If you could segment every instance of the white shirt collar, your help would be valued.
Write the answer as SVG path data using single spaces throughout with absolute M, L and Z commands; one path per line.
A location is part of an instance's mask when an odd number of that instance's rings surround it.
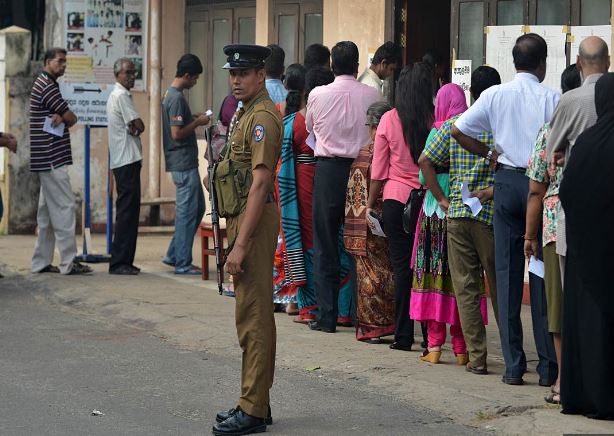
M 515 78 L 522 80 L 529 80 L 539 83 L 539 81 L 538 77 L 531 73 L 523 72 L 517 72 Z

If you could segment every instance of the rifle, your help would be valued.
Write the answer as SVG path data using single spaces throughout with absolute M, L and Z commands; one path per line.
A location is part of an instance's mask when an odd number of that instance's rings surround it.
M 213 183 L 214 176 L 215 164 L 212 145 L 211 134 L 212 126 L 205 127 L 205 137 L 207 144 L 208 175 L 209 193 L 211 212 L 210 212 L 212 224 L 214 248 L 217 272 L 217 279 L 219 294 L 222 295 L 223 291 L 223 269 L 225 261 L 222 256 L 222 244 L 223 244 L 219 222 L 219 218 L 215 188 L 214 181 Z

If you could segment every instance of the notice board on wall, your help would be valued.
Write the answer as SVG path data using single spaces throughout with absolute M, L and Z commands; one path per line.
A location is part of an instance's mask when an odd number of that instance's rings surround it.
M 148 0 L 64 0 L 63 18 L 64 22 L 64 45 L 67 50 L 67 66 L 65 74 L 60 82 L 62 94 L 78 117 L 80 124 L 106 126 L 106 102 L 115 81 L 113 66 L 118 58 L 130 58 L 136 67 L 137 73 L 134 91 L 142 91 L 146 89 L 147 66 L 147 16 Z

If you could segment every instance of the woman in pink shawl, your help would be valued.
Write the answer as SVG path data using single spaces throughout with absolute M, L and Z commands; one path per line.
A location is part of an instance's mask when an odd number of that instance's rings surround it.
M 416 229 L 412 259 L 412 265 L 414 272 L 410 303 L 410 319 L 428 323 L 428 348 L 421 357 L 424 362 L 438 363 L 441 356 L 441 350 L 446 338 L 446 324 L 450 324 L 450 333 L 452 337 L 452 346 L 458 365 L 466 365 L 468 359 L 467 350 L 462 331 L 448 263 L 446 212 L 440 208 L 437 201 L 429 190 L 426 194 Z M 438 130 L 444 122 L 467 109 L 465 93 L 457 84 L 445 84 L 437 93 L 435 105 L 435 122 L 426 143 L 423 154 L 437 151 L 433 144 Z M 449 197 L 449 168 L 436 167 L 437 178 L 445 196 Z M 420 171 L 420 182 L 425 185 L 424 179 Z

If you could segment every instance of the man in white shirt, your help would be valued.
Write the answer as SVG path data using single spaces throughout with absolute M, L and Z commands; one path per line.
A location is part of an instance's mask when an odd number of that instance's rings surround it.
M 399 46 L 392 42 L 388 41 L 378 48 L 375 53 L 370 66 L 359 76 L 358 81 L 376 89 L 379 93 L 382 100 L 383 98 L 383 81 L 392 76 L 393 76 L 398 66 L 402 64 L 401 57 L 401 50 Z
M 529 179 L 525 174 L 528 161 L 540 128 L 551 119 L 560 97 L 558 93 L 542 85 L 546 72 L 547 44 L 543 38 L 535 34 L 527 34 L 518 38 L 512 53 L 517 73 L 513 81 L 487 89 L 471 108 L 457 120 L 452 130 L 453 137 L 469 152 L 482 156 L 496 169 L 494 192 L 494 216 L 495 256 L 500 335 L 506 368 L 502 381 L 507 384 L 516 385 L 523 384 L 523 375 L 527 369 L 526 357 L 522 346 L 523 334 L 520 316 L 524 283 L 525 261 L 523 250 Z M 558 371 L 552 338 L 548 331 L 546 304 L 543 280 L 535 275 L 529 274 L 533 329 L 539 360 L 537 371 L 540 377 L 539 385 L 550 386 L 556 381 Z M 477 140 L 478 135 L 485 131 L 492 132 L 495 144 L 494 150 Z
M 116 84 L 107 102 L 108 132 L 110 160 L 110 167 L 114 175 L 117 194 L 115 232 L 112 245 L 111 258 L 109 269 L 109 274 L 135 275 L 141 270 L 133 265 L 135 254 L 139 219 L 141 191 L 140 186 L 140 174 L 142 163 L 142 148 L 140 137 L 146 127 L 136 111 L 130 91 L 134 86 L 136 75 L 136 68 L 133 62 L 127 58 L 119 58 L 114 65 L 114 74 L 116 78 Z

